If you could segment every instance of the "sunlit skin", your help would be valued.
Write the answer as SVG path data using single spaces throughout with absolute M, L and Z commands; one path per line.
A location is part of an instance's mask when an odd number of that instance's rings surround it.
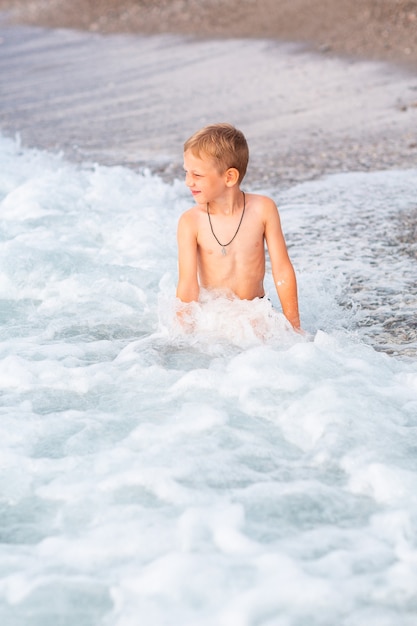
M 204 154 L 197 156 L 189 150 L 184 153 L 185 181 L 197 204 L 181 216 L 178 226 L 178 246 L 179 276 L 177 290 L 177 298 L 186 303 L 198 300 L 200 287 L 210 290 L 223 290 L 226 294 L 232 292 L 237 298 L 250 300 L 264 296 L 265 256 L 265 242 L 268 248 L 274 282 L 284 315 L 296 330 L 300 328 L 296 278 L 287 250 L 276 205 L 270 198 L 256 194 L 245 194 L 246 207 L 241 226 L 234 240 L 226 248 L 226 255 L 222 255 L 222 248 L 213 236 L 207 214 L 207 204 L 216 238 L 223 244 L 228 243 L 237 230 L 244 206 L 244 196 L 239 184 L 239 172 L 234 167 L 220 173 L 212 158 Z

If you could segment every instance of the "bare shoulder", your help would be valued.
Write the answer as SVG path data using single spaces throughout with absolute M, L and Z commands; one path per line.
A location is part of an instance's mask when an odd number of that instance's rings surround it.
M 193 219 L 194 216 L 198 214 L 199 208 L 197 205 L 194 206 L 186 210 L 181 214 L 180 219 L 184 219 L 186 220 Z
M 246 195 L 247 201 L 250 206 L 259 213 L 263 220 L 266 221 L 278 215 L 278 211 L 277 206 L 273 199 L 268 196 L 259 194 L 250 193 Z
M 179 219 L 179 225 L 191 228 L 196 226 L 200 216 L 201 210 L 199 206 L 195 205 L 182 213 Z

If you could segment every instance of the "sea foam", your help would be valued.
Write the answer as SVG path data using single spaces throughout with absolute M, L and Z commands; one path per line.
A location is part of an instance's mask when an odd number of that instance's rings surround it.
M 176 323 L 176 222 L 191 201 L 181 180 L 168 184 L 150 173 L 89 165 L 77 166 L 51 154 L 22 148 L 17 142 L 0 137 L 0 191 L 2 219 L 0 234 L 0 378 L 1 390 L 0 453 L 0 619 L 2 624 L 33 626 L 134 626 L 197 625 L 206 626 L 355 626 L 411 626 L 416 620 L 417 556 L 417 462 L 417 364 L 412 322 L 416 293 L 412 284 L 415 261 L 400 242 L 396 218 L 415 211 L 415 171 L 339 175 L 284 190 L 265 190 L 277 199 L 290 251 L 298 275 L 303 335 L 293 332 L 283 316 L 269 275 L 266 284 L 269 298 L 250 303 L 204 294 L 193 310 L 194 332 L 184 333 Z M 401 314 L 402 326 L 389 325 L 386 320 Z

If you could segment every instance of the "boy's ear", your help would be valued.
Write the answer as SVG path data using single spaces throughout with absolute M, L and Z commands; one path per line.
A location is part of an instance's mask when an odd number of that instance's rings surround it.
M 226 170 L 226 185 L 231 186 L 236 185 L 239 179 L 239 172 L 235 167 L 234 169 L 233 167 Z

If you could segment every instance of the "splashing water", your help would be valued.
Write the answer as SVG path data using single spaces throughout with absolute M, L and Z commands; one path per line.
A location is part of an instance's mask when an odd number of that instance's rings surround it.
M 249 303 L 206 295 L 193 307 L 194 333 L 183 334 L 175 324 L 176 221 L 190 201 L 182 183 L 167 184 L 149 173 L 138 174 L 123 168 L 78 167 L 45 153 L 21 149 L 17 143 L 0 137 L 1 261 L 0 380 L 1 384 L 0 489 L 0 622 L 9 626 L 138 626 L 214 626 L 394 626 L 415 624 L 417 613 L 417 371 L 415 323 L 415 241 L 406 242 L 416 208 L 416 171 L 338 175 L 275 193 L 299 282 L 301 313 L 306 336 L 296 335 L 284 320 L 268 277 L 269 298 Z

